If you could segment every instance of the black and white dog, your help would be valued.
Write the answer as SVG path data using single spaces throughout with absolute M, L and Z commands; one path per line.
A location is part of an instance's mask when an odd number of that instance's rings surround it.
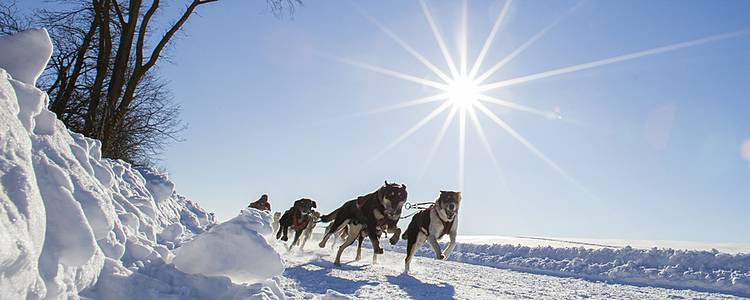
M 333 221 L 326 229 L 323 239 L 319 244 L 321 248 L 325 247 L 327 241 L 331 235 L 337 233 L 347 225 L 349 231 L 346 239 L 339 249 L 334 264 L 340 266 L 340 258 L 343 251 L 356 240 L 360 238 L 364 229 L 371 241 L 374 254 L 372 261 L 377 262 L 377 254 L 382 254 L 383 250 L 379 243 L 379 236 L 382 231 L 394 234 L 390 240 L 391 244 L 397 244 L 401 231 L 396 225 L 400 218 L 403 206 L 407 199 L 406 185 L 386 182 L 384 185 L 374 192 L 346 202 L 339 208 L 327 215 L 321 216 L 320 221 L 325 222 Z
M 425 241 L 429 242 L 435 252 L 437 259 L 445 260 L 449 257 L 455 246 L 457 231 L 457 216 L 461 200 L 461 192 L 441 191 L 440 196 L 432 206 L 414 215 L 401 239 L 407 240 L 407 253 L 405 261 L 405 272 L 408 274 L 411 260 L 417 250 L 421 248 Z M 450 236 L 450 242 L 444 252 L 441 251 L 437 240 L 447 234 Z
M 286 242 L 288 239 L 287 233 L 289 228 L 295 231 L 295 236 L 293 241 L 289 246 L 289 250 L 298 243 L 300 237 L 305 229 L 308 227 L 309 223 L 317 221 L 311 216 L 311 213 L 316 206 L 316 202 L 310 199 L 302 198 L 294 202 L 293 206 L 282 215 L 279 221 L 279 226 L 278 231 L 276 234 L 276 238 Z

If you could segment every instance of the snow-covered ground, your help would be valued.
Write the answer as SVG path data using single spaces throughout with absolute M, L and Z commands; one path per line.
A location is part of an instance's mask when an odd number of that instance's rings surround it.
M 603 239 L 577 238 L 543 237 L 513 237 L 481 235 L 463 235 L 458 237 L 458 242 L 468 244 L 502 244 L 519 245 L 531 247 L 546 246 L 557 247 L 581 247 L 594 249 L 607 248 L 617 249 L 628 246 L 639 249 L 664 248 L 687 250 L 700 250 L 711 251 L 715 249 L 721 252 L 732 254 L 736 254 L 741 253 L 750 254 L 750 243 L 727 243 L 665 240 L 645 240 Z
M 571 244 L 564 246 L 550 246 L 548 242 L 561 242 L 524 238 L 493 238 L 459 237 L 460 242 L 449 261 L 437 261 L 429 247 L 425 246 L 417 253 L 418 257 L 412 264 L 412 274 L 403 275 L 404 241 L 395 246 L 385 245 L 386 254 L 380 257 L 377 265 L 372 265 L 371 250 L 365 249 L 362 261 L 354 262 L 354 252 L 349 248 L 342 259 L 345 265 L 339 269 L 332 265 L 334 251 L 330 248 L 321 250 L 314 244 L 301 251 L 288 252 L 275 241 L 277 249 L 283 256 L 286 266 L 281 282 L 288 296 L 299 298 L 336 293 L 353 297 L 395 297 L 408 296 L 414 298 L 449 297 L 471 299 L 495 297 L 506 298 L 606 298 L 610 299 L 657 298 L 729 298 L 750 296 L 746 281 L 748 273 L 748 256 L 701 250 L 639 249 L 628 247 L 614 248 L 599 246 L 580 246 L 575 239 L 565 239 Z M 661 241 L 651 241 L 646 245 L 660 245 Z M 311 238 L 318 241 L 320 232 Z
M 533 299 L 571 299 L 575 298 L 616 299 L 681 299 L 685 298 L 720 299 L 730 299 L 736 297 L 723 294 L 642 286 L 615 284 L 605 282 L 535 274 L 449 261 L 439 261 L 429 257 L 417 257 L 412 263 L 412 272 L 407 275 L 402 273 L 404 255 L 386 250 L 386 254 L 380 257 L 377 265 L 372 265 L 371 251 L 365 250 L 361 261 L 354 262 L 354 251 L 348 249 L 342 259 L 344 266 L 339 268 L 332 266 L 332 250 L 309 247 L 304 251 L 293 251 L 284 255 L 286 269 L 279 283 L 288 297 L 298 299 L 318 296 L 384 299 L 403 298 L 428 299 L 516 299 L 520 298 Z
M 46 30 L 34 30 L 11 36 L 0 37 L 0 299 L 193 299 L 374 298 L 593 298 L 729 298 L 750 295 L 750 257 L 747 245 L 545 238 L 533 237 L 462 237 L 450 261 L 437 261 L 425 246 L 412 265 L 412 275 L 402 275 L 404 243 L 387 247 L 378 265 L 370 265 L 371 251 L 365 250 L 365 259 L 336 268 L 331 264 L 330 249 L 311 249 L 316 243 L 308 243 L 308 251 L 285 252 L 282 244 L 270 239 L 270 214 L 251 209 L 241 211 L 238 216 L 220 224 L 195 202 L 180 195 L 167 175 L 151 169 L 135 168 L 125 162 L 101 158 L 99 142 L 68 131 L 47 108 L 48 96 L 34 85 L 53 49 Z M 349 262 L 354 255 L 349 250 L 343 262 Z

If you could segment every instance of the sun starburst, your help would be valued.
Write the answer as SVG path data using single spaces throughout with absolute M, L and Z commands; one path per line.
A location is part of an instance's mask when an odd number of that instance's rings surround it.
M 582 1 L 554 20 L 509 54 L 482 72 L 483 64 L 496 36 L 506 17 L 513 0 L 506 0 L 473 64 L 468 64 L 468 0 L 462 0 L 459 31 L 458 58 L 454 58 L 446 44 L 437 21 L 433 16 L 425 0 L 419 0 L 419 5 L 448 68 L 447 73 L 426 58 L 390 29 L 361 9 L 357 10 L 368 20 L 437 76 L 441 81 L 429 80 L 397 71 L 347 59 L 339 59 L 340 61 L 375 72 L 436 89 L 439 93 L 426 97 L 406 101 L 390 106 L 367 112 L 367 114 L 395 110 L 428 103 L 442 101 L 444 102 L 400 135 L 370 160 L 374 161 L 444 112 L 449 112 L 427 156 L 425 166 L 430 164 L 448 129 L 457 118 L 459 130 L 458 153 L 458 188 L 463 191 L 467 116 L 478 135 L 495 168 L 500 170 L 496 157 L 476 112 L 481 112 L 488 120 L 497 125 L 534 155 L 591 198 L 596 198 L 588 190 L 566 171 L 492 111 L 484 104 L 492 104 L 515 110 L 537 115 L 553 120 L 566 120 L 560 115 L 559 110 L 548 111 L 526 106 L 511 100 L 499 99 L 487 93 L 505 87 L 551 77 L 677 50 L 747 34 L 748 30 L 726 33 L 598 60 L 590 62 L 494 82 L 486 82 L 504 66 L 523 52 L 575 11 L 584 2 Z

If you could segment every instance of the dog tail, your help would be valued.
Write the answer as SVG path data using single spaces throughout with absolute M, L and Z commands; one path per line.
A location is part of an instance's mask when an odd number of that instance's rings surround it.
M 322 215 L 319 220 L 319 222 L 323 222 L 326 223 L 331 221 L 335 219 L 340 209 L 340 208 L 326 215 Z

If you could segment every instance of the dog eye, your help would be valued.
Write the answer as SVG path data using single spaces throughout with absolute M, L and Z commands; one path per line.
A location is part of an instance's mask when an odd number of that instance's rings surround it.
M 452 203 L 448 205 L 448 207 L 450 210 L 454 210 L 456 206 L 456 205 Z

